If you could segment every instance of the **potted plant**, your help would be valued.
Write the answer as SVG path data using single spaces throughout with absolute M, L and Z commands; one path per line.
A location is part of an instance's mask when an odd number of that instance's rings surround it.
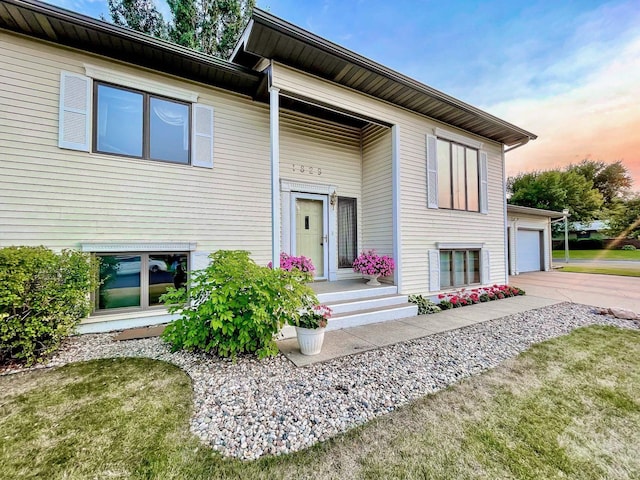
M 393 258 L 386 256 L 381 256 L 377 254 L 375 250 L 369 250 L 361 253 L 356 259 L 353 264 L 353 270 L 366 276 L 370 279 L 367 285 L 379 286 L 378 277 L 391 275 L 395 268 L 395 264 Z
M 324 305 L 309 305 L 300 311 L 299 316 L 294 324 L 301 353 L 304 355 L 315 355 L 320 353 L 323 343 L 325 330 L 328 320 L 332 312 L 328 306 Z

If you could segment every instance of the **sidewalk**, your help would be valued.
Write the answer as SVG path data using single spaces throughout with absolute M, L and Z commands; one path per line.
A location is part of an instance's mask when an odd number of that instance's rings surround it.
M 472 325 L 478 323 L 559 303 L 563 301 L 533 296 L 525 295 L 443 311 L 435 314 L 421 315 L 415 317 L 326 332 L 321 353 L 313 356 L 306 356 L 301 354 L 298 347 L 297 339 L 293 338 L 279 341 L 278 346 L 281 352 L 297 366 L 305 366 L 390 345 Z

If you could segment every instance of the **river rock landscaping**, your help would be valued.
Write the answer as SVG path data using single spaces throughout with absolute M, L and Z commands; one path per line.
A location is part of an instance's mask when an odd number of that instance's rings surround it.
M 530 311 L 419 339 L 298 369 L 282 355 L 264 360 L 240 356 L 235 362 L 206 355 L 181 352 L 171 353 L 167 345 L 158 338 L 113 342 L 114 334 L 87 335 L 71 338 L 45 366 L 50 367 L 78 361 L 114 357 L 147 357 L 173 363 L 185 370 L 193 381 L 194 403 L 191 430 L 204 442 L 225 456 L 248 459 L 297 451 L 393 410 L 419 397 L 438 391 L 461 379 L 489 369 L 525 350 L 533 344 L 568 333 L 575 328 L 596 324 L 640 329 L 640 322 L 619 319 L 597 314 L 591 307 L 566 303 Z

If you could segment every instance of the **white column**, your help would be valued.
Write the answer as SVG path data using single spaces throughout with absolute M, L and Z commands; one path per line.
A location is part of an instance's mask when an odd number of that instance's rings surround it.
M 275 268 L 279 268 L 280 264 L 280 253 L 281 249 L 280 242 L 281 217 L 280 212 L 279 166 L 279 89 L 271 86 L 270 91 L 270 148 L 271 170 L 272 219 L 272 262 Z
M 399 135 L 400 133 L 398 124 L 391 127 L 392 143 L 392 195 L 393 237 L 393 255 L 396 266 L 394 273 L 394 281 L 399 294 L 402 290 L 402 269 L 401 246 L 401 223 L 400 210 L 401 206 L 400 185 L 400 155 L 399 151 L 400 139 Z

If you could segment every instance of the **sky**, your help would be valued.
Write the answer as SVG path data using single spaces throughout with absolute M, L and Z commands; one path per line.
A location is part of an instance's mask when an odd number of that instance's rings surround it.
M 489 0 L 485 1 L 379 0 L 257 0 L 258 7 L 358 53 L 495 115 L 537 135 L 538 139 L 507 154 L 507 174 L 561 167 L 587 158 L 609 162 L 621 159 L 634 178 L 634 190 L 640 191 L 640 0 L 601 1 L 589 0 Z M 49 0 L 54 4 L 95 17 L 108 16 L 107 0 Z M 168 18 L 168 8 L 164 0 L 155 0 L 160 10 Z

